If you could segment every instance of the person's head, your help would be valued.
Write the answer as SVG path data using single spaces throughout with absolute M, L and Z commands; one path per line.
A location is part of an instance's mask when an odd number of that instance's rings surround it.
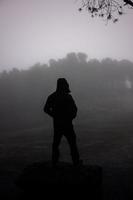
M 57 81 L 57 87 L 56 91 L 58 92 L 65 93 L 70 93 L 69 85 L 66 79 L 64 78 L 59 78 Z

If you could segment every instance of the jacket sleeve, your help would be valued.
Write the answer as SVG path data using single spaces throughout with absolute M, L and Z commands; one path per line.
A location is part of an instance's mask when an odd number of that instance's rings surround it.
M 78 110 L 75 102 L 73 98 L 71 97 L 73 96 L 70 96 L 71 104 L 71 111 L 72 119 L 74 119 L 77 115 L 77 110 Z
M 49 96 L 45 104 L 43 109 L 45 113 L 46 113 L 50 116 L 53 117 L 53 113 L 52 104 L 52 100 Z

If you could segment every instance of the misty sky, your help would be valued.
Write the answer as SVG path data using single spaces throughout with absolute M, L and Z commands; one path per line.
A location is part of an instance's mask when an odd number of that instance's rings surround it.
M 69 52 L 84 52 L 88 54 L 88 58 L 94 58 L 101 59 L 105 57 L 109 57 L 119 59 L 128 59 L 133 61 L 133 10 L 126 11 L 126 14 L 121 17 L 119 22 L 115 24 L 110 23 L 106 26 L 106 22 L 100 19 L 92 19 L 87 12 L 79 12 L 78 9 L 80 4 L 80 0 L 10 0 L 0 0 L 0 71 L 4 69 L 10 69 L 14 67 L 25 68 L 30 66 L 38 62 L 43 63 L 47 63 L 50 58 L 58 59 L 64 57 Z

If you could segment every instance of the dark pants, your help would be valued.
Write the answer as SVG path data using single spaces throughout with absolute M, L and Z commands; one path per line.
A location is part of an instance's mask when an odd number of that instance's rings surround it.
M 66 123 L 65 124 L 61 123 L 57 122 L 59 123 L 54 122 L 54 136 L 52 148 L 52 160 L 53 164 L 56 164 L 58 162 L 60 153 L 59 151 L 59 147 L 61 140 L 62 137 L 65 136 L 67 140 L 70 147 L 70 149 L 72 160 L 74 164 L 78 164 L 79 160 L 79 154 L 76 142 L 76 137 L 73 127 L 72 122 Z

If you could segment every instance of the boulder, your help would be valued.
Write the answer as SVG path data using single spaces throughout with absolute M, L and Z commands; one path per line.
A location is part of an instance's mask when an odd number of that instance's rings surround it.
M 35 163 L 25 168 L 22 173 L 18 178 L 16 182 L 16 185 L 31 196 L 33 195 L 34 196 L 40 194 L 44 196 L 49 195 L 49 197 L 54 194 L 55 198 L 59 198 L 59 197 L 62 192 L 64 196 L 68 198 L 73 197 L 71 196 L 77 197 L 84 195 L 89 197 L 93 194 L 93 199 L 102 199 L 102 168 L 99 166 L 90 166 L 86 165 L 74 166 L 72 164 L 64 162 L 61 162 L 55 167 L 52 166 L 51 162 L 45 162 L 41 163 Z

